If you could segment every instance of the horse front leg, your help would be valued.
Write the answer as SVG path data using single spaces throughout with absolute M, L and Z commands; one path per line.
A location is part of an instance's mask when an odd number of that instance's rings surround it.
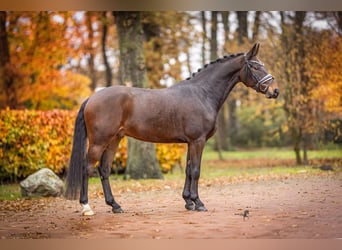
M 186 163 L 186 167 L 185 172 L 186 175 L 184 187 L 183 191 L 182 196 L 185 201 L 186 202 L 185 207 L 187 210 L 195 210 L 195 206 L 192 200 L 191 199 L 190 189 L 191 185 L 191 167 L 189 153 L 189 145 L 188 147 Z
M 99 169 L 98 168 L 100 174 L 102 187 L 104 192 L 105 200 L 106 204 L 111 206 L 112 208 L 112 212 L 115 213 L 122 213 L 124 212 L 121 207 L 115 200 L 111 191 L 111 189 L 109 179 L 110 174 L 111 170 L 111 165 L 117 148 L 121 138 L 117 137 L 116 137 L 112 143 L 110 145 L 104 152 L 102 156 L 100 164 Z
M 200 171 L 202 154 L 205 142 L 205 140 L 201 139 L 195 141 L 188 144 L 188 154 L 187 159 L 188 157 L 187 168 L 187 176 L 190 175 L 189 180 L 190 178 L 190 200 L 194 203 L 195 209 L 195 210 L 200 211 L 207 211 L 202 201 L 200 200 L 198 192 L 198 183 L 200 175 Z M 189 184 L 186 179 L 186 181 L 184 189 L 188 188 Z

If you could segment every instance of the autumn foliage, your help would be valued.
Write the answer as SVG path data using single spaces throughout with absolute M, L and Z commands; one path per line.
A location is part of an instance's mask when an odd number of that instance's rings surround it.
M 3 110 L 0 113 L 0 179 L 15 179 L 25 177 L 43 167 L 47 167 L 59 174 L 63 172 L 68 163 L 70 152 L 70 148 L 73 131 L 73 124 L 75 113 L 70 111 L 55 110 L 51 111 Z
M 75 111 L 56 110 L 48 111 L 20 110 L 0 110 L 0 180 L 15 180 L 24 178 L 30 174 L 44 167 L 50 168 L 57 174 L 63 175 L 68 165 L 70 155 L 74 124 L 76 113 Z M 157 156 L 159 160 L 162 172 L 167 173 L 174 166 L 181 163 L 180 162 L 185 150 L 185 144 L 157 144 Z M 118 167 L 125 168 L 127 159 L 127 142 L 124 138 L 119 146 L 117 153 L 113 162 L 113 168 Z

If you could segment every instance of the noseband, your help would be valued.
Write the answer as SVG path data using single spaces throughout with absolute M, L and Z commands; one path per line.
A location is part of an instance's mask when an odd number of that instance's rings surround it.
M 246 68 L 246 72 L 247 74 L 251 74 L 253 78 L 256 82 L 254 89 L 258 92 L 266 93 L 272 81 L 269 81 L 274 79 L 274 77 L 270 74 L 268 74 L 263 77 L 260 80 L 259 77 L 255 74 L 254 74 L 251 68 L 252 66 L 252 64 L 257 64 L 263 67 L 264 67 L 264 64 L 259 61 L 250 60 L 250 62 L 247 58 L 247 56 L 248 55 L 244 54 L 245 62 L 247 67 Z

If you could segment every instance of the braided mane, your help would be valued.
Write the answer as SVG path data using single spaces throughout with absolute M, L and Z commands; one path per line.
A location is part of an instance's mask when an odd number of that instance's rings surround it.
M 199 68 L 197 71 L 197 72 L 192 73 L 191 76 L 186 79 L 187 80 L 189 80 L 193 78 L 200 72 L 208 68 L 208 65 L 210 69 L 211 67 L 209 66 L 219 63 L 223 63 L 233 58 L 235 58 L 239 56 L 245 54 L 243 53 L 236 53 L 238 54 L 234 54 L 226 55 L 222 57 L 210 62 L 209 64 L 205 64 L 203 68 Z

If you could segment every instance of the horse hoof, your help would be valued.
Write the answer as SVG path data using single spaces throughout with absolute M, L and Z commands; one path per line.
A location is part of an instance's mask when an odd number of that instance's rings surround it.
M 204 212 L 208 211 L 205 206 L 199 206 L 195 208 L 196 210 L 197 211 Z
M 112 212 L 115 213 L 124 213 L 124 210 L 120 207 L 118 208 L 112 208 Z
M 83 205 L 82 215 L 85 216 L 91 216 L 95 215 L 94 211 L 90 208 L 89 204 L 84 204 L 86 205 Z
M 92 216 L 96 214 L 91 210 L 89 210 L 87 211 L 82 212 L 82 215 L 85 216 Z
M 195 210 L 195 205 L 193 204 L 186 204 L 185 207 L 186 209 L 191 211 Z

